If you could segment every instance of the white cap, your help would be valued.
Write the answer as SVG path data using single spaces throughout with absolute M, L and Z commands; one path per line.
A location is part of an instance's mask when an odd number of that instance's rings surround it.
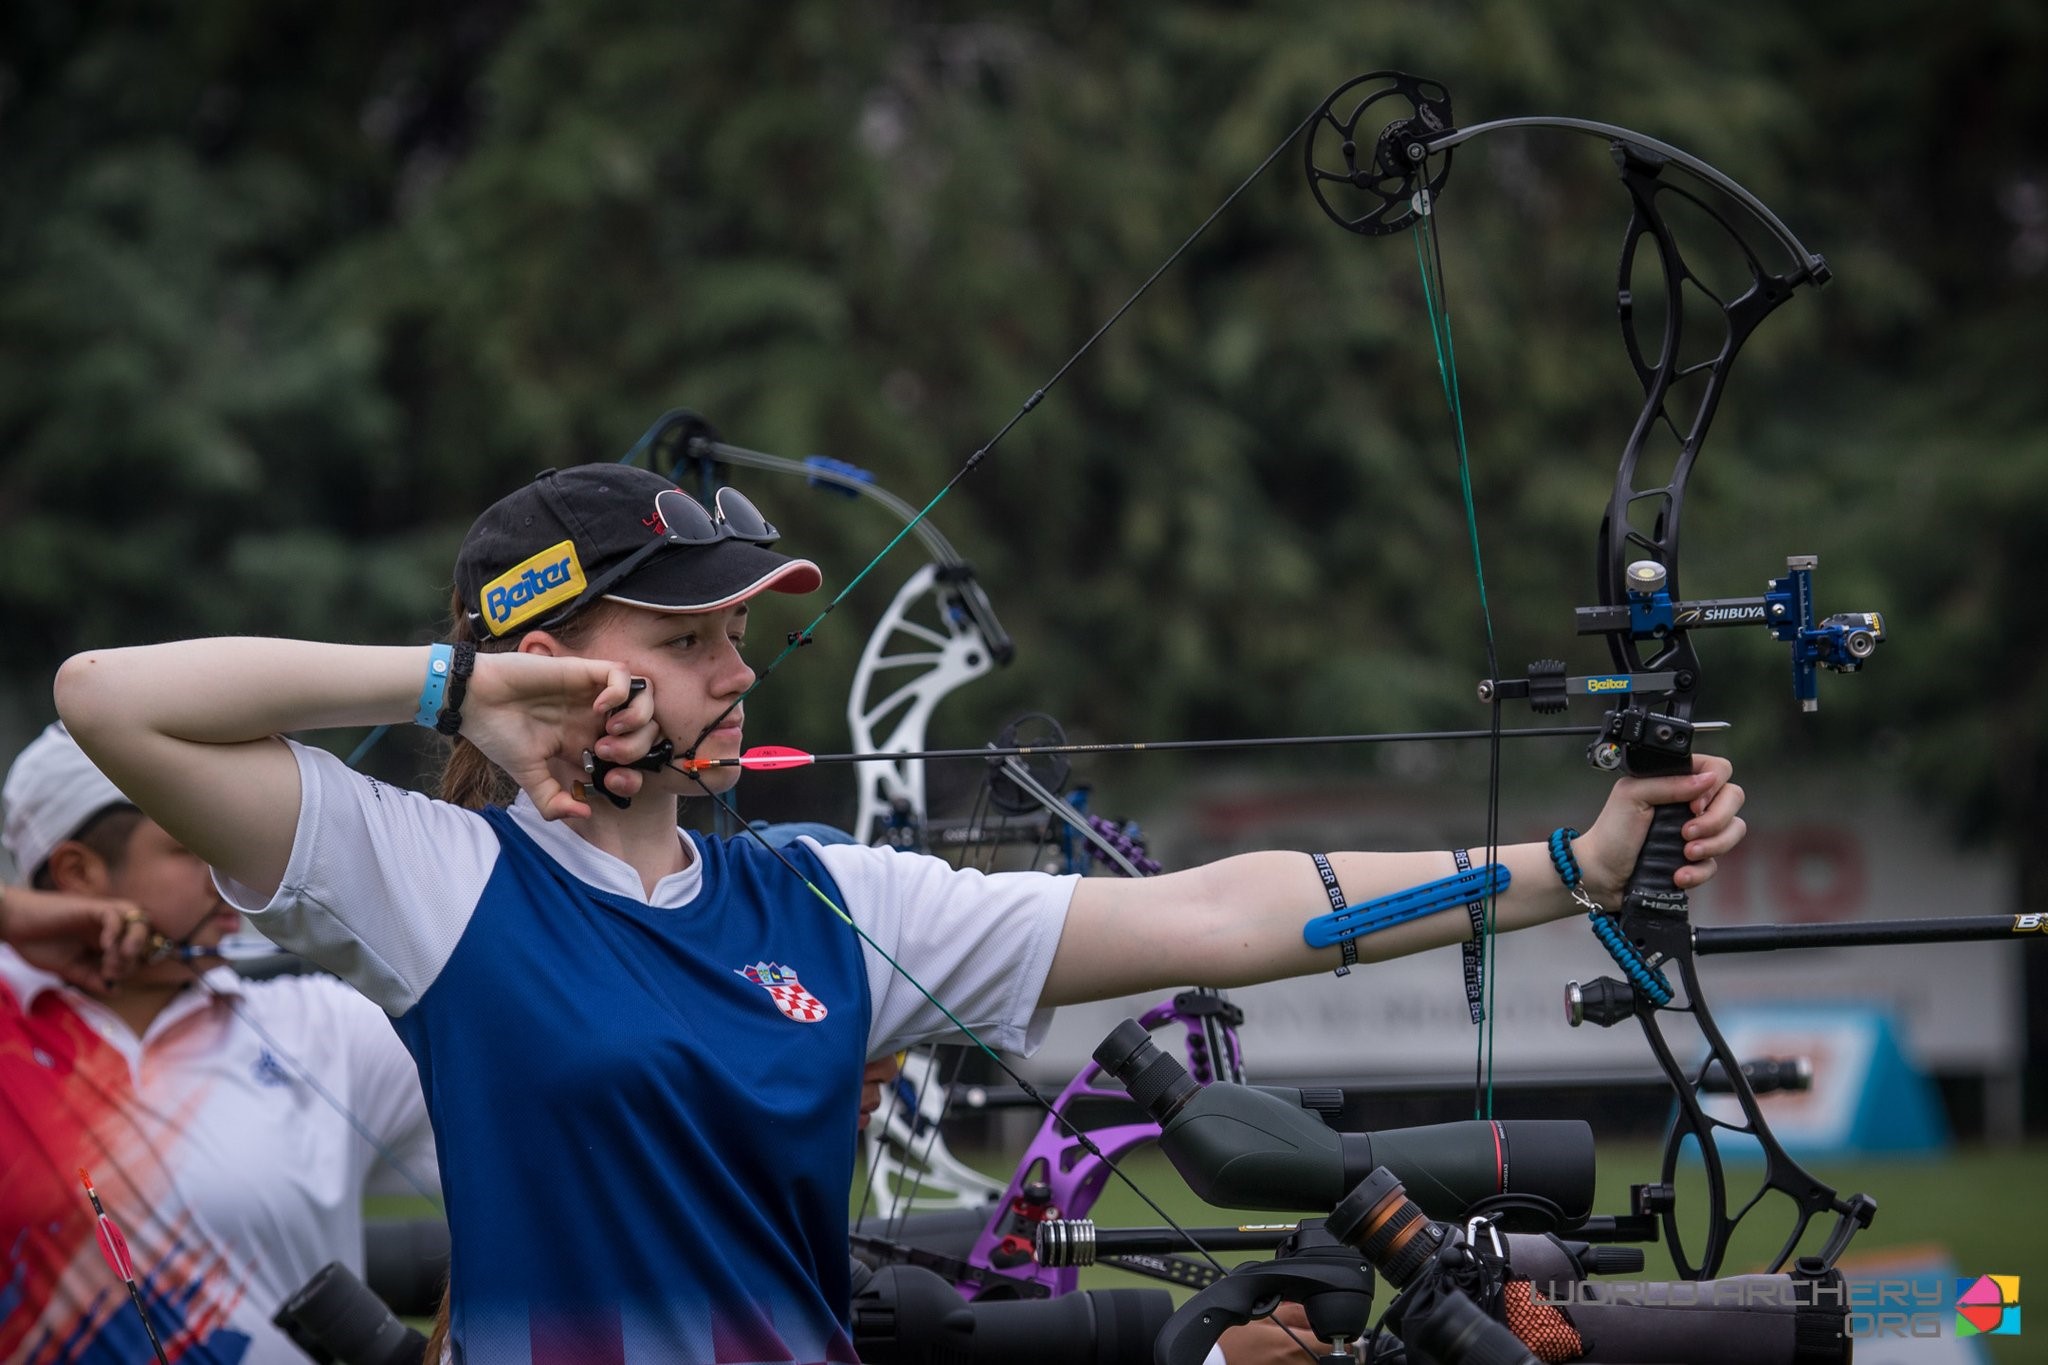
M 0 790 L 0 841 L 15 864 L 20 881 L 28 882 L 57 845 L 77 833 L 91 818 L 111 805 L 132 805 L 128 798 L 90 761 L 60 721 L 52 723 L 16 757 Z

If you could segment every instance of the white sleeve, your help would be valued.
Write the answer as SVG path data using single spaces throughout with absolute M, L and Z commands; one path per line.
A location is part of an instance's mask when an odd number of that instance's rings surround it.
M 479 814 L 365 777 L 323 750 L 289 742 L 301 777 L 301 804 L 291 854 L 277 893 L 268 900 L 215 870 L 215 881 L 223 896 L 273 941 L 338 975 L 395 1017 L 421 998 L 452 955 L 499 856 L 498 838 Z
M 352 1094 L 358 1098 L 355 1108 L 375 1145 L 365 1184 L 366 1194 L 439 1194 L 441 1183 L 431 1123 L 412 1056 L 402 1044 L 390 1020 L 367 999 L 346 990 L 345 1015 Z
M 959 1039 L 955 1025 L 880 954 L 887 954 L 990 1046 L 1029 1054 L 1041 1043 L 1053 1012 L 1038 1007 L 1077 877 L 1028 872 L 985 874 L 972 869 L 955 869 L 941 859 L 884 848 L 812 844 L 844 897 L 846 909 L 874 943 L 864 946 L 871 1000 L 870 1057 L 930 1041 Z

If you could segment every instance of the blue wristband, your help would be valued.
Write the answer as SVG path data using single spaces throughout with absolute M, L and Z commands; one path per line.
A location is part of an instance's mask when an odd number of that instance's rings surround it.
M 414 719 L 415 724 L 429 728 L 436 726 L 448 688 L 454 653 L 452 645 L 438 642 L 430 647 L 430 655 L 426 675 L 419 698 Z

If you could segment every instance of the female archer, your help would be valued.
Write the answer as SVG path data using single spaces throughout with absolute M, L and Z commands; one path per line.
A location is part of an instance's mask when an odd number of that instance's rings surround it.
M 800 842 L 778 855 L 745 835 L 723 841 L 677 830 L 678 800 L 731 788 L 739 769 L 660 763 L 664 745 L 704 760 L 738 756 L 752 671 L 741 654 L 752 598 L 816 589 L 819 569 L 770 549 L 776 530 L 729 489 L 708 510 L 651 472 L 608 463 L 548 473 L 485 510 L 459 550 L 452 642 L 430 647 L 372 647 L 272 639 L 206 639 L 80 654 L 59 671 L 57 706 L 81 744 L 135 803 L 212 864 L 222 892 L 264 933 L 343 976 L 386 1010 L 416 1061 L 436 1133 L 453 1242 L 451 1335 L 470 1360 L 848 1361 L 847 1194 L 862 1061 L 969 1028 L 995 1047 L 1030 1051 L 1055 1005 L 1189 983 L 1242 984 L 1333 968 L 1341 950 L 1306 946 L 1303 925 L 1332 904 L 1315 860 L 1296 852 L 1255 852 L 1143 881 L 979 872 L 892 850 Z M 1658 803 L 1691 807 L 1680 886 L 1699 886 L 1743 836 L 1742 794 L 1724 760 L 1698 757 L 1690 776 L 1617 781 L 1596 821 L 1557 865 L 1544 843 L 1498 850 L 1514 881 L 1497 903 L 1498 927 L 1516 929 L 1580 911 L 1558 868 L 1576 869 L 1582 894 L 1616 904 Z M 501 783 L 509 803 L 478 811 L 386 786 L 283 734 L 411 719 L 458 736 L 446 790 L 459 799 Z M 1324 859 L 1341 895 L 1353 903 L 1445 877 L 1452 854 L 1338 852 Z M 1459 907 L 1356 940 L 1358 960 L 1377 961 L 1470 937 Z

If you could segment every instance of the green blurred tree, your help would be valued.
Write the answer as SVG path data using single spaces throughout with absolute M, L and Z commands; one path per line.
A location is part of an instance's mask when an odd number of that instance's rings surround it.
M 1719 637 L 1713 710 L 1740 720 L 1738 755 L 1829 756 L 1938 789 L 1979 827 L 2031 833 L 2048 804 L 2037 728 L 1955 698 L 1957 672 L 2025 681 L 2041 673 L 2014 573 L 2039 552 L 2025 517 L 2044 430 L 2029 347 L 2042 318 L 2041 21 L 2034 6 L 1698 6 L 1195 4 L 1158 8 L 777 5 L 509 4 L 63 4 L 26 0 L 0 17 L 0 550 L 18 686 L 84 645 L 217 629 L 415 638 L 444 612 L 449 559 L 469 515 L 541 466 L 615 457 L 665 407 L 694 406 L 741 445 L 849 458 L 913 499 L 938 487 L 1329 89 L 1357 69 L 1400 66 L 1446 80 L 1464 122 L 1522 112 L 1575 114 L 1634 126 L 1703 154 L 1755 190 L 1836 264 L 1837 284 L 1782 310 L 1747 350 L 1695 484 L 1685 586 L 1698 596 L 1753 592 L 1791 550 L 1823 553 L 1826 604 L 1890 606 L 1898 638 L 1864 680 L 1831 689 L 1819 724 L 1791 722 L 1778 646 Z M 1020 639 L 1020 662 L 942 717 L 967 742 L 1029 704 L 1102 738 L 1470 723 L 1483 654 L 1451 447 L 1409 244 L 1338 233 L 1310 206 L 1290 149 L 939 511 Z M 1502 664 L 1557 652 L 1587 583 L 1592 532 L 1637 395 L 1613 329 L 1611 272 L 1626 206 L 1597 141 L 1534 135 L 1461 150 L 1440 214 Z M 897 579 L 882 574 L 763 697 L 755 717 L 795 743 L 833 745 L 860 614 L 877 611 Z M 754 490 L 840 584 L 891 530 L 871 512 L 770 485 Z

